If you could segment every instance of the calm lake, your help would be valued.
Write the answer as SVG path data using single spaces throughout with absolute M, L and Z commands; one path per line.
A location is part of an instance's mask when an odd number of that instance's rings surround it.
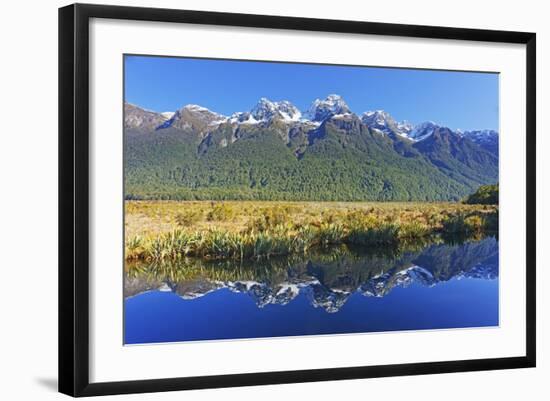
M 241 262 L 232 261 L 212 262 L 188 259 L 172 263 L 131 263 L 126 266 L 125 289 L 125 344 L 329 334 L 497 326 L 499 322 L 498 241 L 490 237 L 477 241 L 432 244 L 401 249 L 363 249 L 335 248 L 304 257 L 273 258 L 269 260 Z

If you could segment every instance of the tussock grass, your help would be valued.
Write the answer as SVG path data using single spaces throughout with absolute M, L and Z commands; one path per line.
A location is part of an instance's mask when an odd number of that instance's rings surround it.
M 498 206 L 453 204 L 449 203 L 342 203 L 320 202 L 143 202 L 127 201 L 126 206 L 126 238 L 125 251 L 127 260 L 176 260 L 187 257 L 195 257 L 207 260 L 240 259 L 258 259 L 295 254 L 304 254 L 313 249 L 343 244 L 353 246 L 391 246 L 418 241 L 424 241 L 437 235 L 477 235 L 498 230 Z

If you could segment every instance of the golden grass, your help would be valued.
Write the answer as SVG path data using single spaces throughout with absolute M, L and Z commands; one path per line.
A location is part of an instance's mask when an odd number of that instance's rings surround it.
M 230 258 L 257 257 L 298 252 L 312 247 L 343 243 L 370 244 L 385 244 L 422 238 L 436 233 L 469 234 L 498 229 L 498 206 L 488 205 L 469 205 L 457 203 L 353 202 L 280 202 L 246 201 L 126 201 L 125 219 L 126 259 L 140 258 L 149 259 L 194 256 L 206 258 Z
M 176 229 L 201 230 L 216 229 L 232 232 L 238 232 L 247 228 L 247 225 L 265 213 L 276 209 L 285 214 L 289 220 L 298 224 L 316 224 L 323 221 L 335 222 L 351 212 L 367 212 L 391 221 L 414 221 L 426 223 L 431 226 L 440 221 L 443 216 L 474 212 L 489 213 L 498 210 L 498 206 L 488 205 L 469 205 L 457 203 L 367 202 L 340 202 L 230 201 L 126 201 L 125 225 L 126 237 L 155 235 L 172 231 Z M 209 214 L 219 206 L 224 206 L 231 211 L 225 216 L 219 216 L 216 220 L 216 214 L 209 220 Z M 197 212 L 199 216 L 197 221 L 186 222 L 180 217 Z

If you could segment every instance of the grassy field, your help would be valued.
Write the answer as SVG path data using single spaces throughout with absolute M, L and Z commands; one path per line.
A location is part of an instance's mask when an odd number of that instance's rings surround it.
M 206 259 L 256 259 L 273 256 L 307 252 L 314 248 L 343 244 L 370 246 L 391 245 L 424 239 L 437 235 L 452 235 L 469 236 L 498 231 L 498 205 L 469 205 L 458 203 L 415 203 L 323 202 L 195 201 L 182 202 L 172 201 L 126 201 L 125 206 L 125 251 L 127 260 L 143 259 L 150 260 L 179 259 L 183 257 L 198 257 Z

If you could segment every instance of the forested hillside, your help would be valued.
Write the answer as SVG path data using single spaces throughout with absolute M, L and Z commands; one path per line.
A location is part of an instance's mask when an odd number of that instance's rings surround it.
M 418 141 L 412 137 L 412 128 L 394 122 L 386 112 L 384 121 L 362 118 L 350 112 L 342 99 L 327 99 L 316 104 L 319 110 L 311 112 L 311 119 L 305 119 L 287 102 L 273 103 L 263 98 L 254 110 L 225 117 L 198 106 L 186 106 L 169 118 L 126 104 L 125 111 L 125 190 L 127 199 L 221 200 L 225 199 L 294 200 L 317 200 L 424 201 L 457 200 L 474 191 L 482 184 L 498 182 L 498 155 L 484 148 L 468 137 L 444 127 L 430 126 L 430 132 L 413 132 Z

